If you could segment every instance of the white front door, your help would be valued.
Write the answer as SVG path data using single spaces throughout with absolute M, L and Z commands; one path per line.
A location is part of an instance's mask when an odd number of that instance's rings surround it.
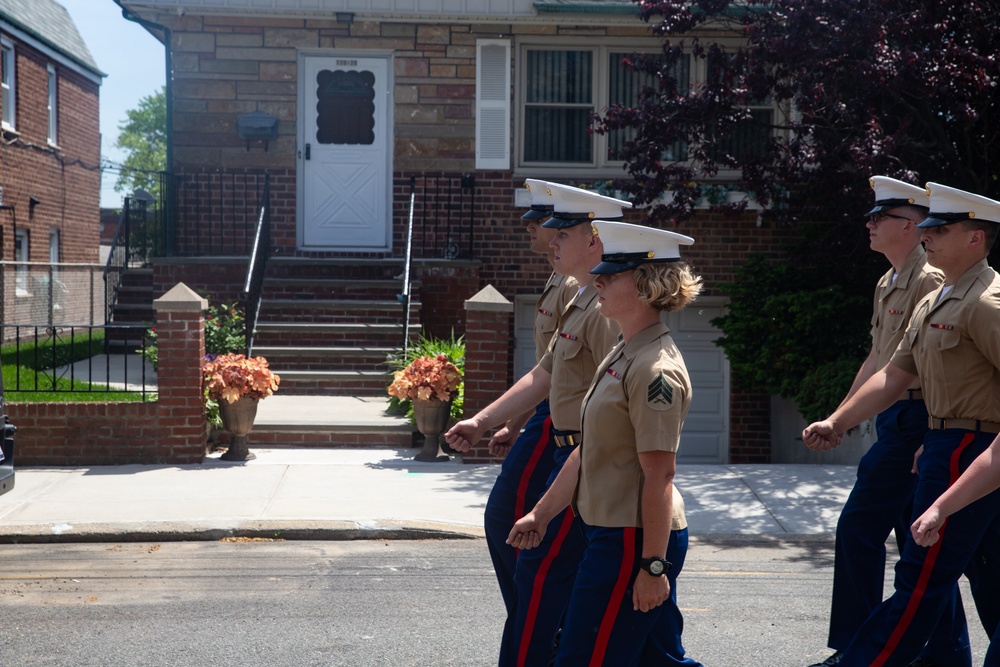
M 319 55 L 304 55 L 300 65 L 299 145 L 298 156 L 299 246 L 305 249 L 344 249 L 391 250 L 391 109 L 390 56 L 333 51 Z

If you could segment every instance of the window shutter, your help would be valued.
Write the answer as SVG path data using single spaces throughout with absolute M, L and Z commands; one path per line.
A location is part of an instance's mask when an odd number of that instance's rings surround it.
M 511 91 L 510 86 L 510 41 L 485 39 L 477 41 L 476 102 L 476 168 L 509 170 L 510 166 Z

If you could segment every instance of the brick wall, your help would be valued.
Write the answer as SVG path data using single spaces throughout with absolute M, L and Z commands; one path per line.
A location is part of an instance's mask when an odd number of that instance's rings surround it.
M 49 262 L 49 230 L 60 230 L 60 262 L 98 262 L 99 248 L 100 149 L 98 85 L 77 73 L 56 63 L 58 109 L 57 146 L 48 144 L 48 80 L 47 67 L 51 62 L 41 53 L 23 43 L 15 42 L 16 131 L 4 131 L 0 148 L 0 185 L 3 189 L 3 204 L 15 207 L 0 212 L 3 259 L 13 260 L 14 228 L 28 230 L 30 261 Z M 28 204 L 32 196 L 38 203 L 33 207 Z
M 467 319 L 465 361 L 465 377 L 470 381 L 465 385 L 464 402 L 464 417 L 471 417 L 502 395 L 509 387 L 507 375 L 511 362 L 508 341 L 512 334 L 513 320 L 512 316 L 513 306 L 491 287 L 487 286 L 466 303 Z M 485 438 L 462 457 L 465 463 L 498 462 L 489 453 L 487 447 L 488 439 Z
M 193 290 L 207 299 L 211 305 L 218 305 L 223 302 L 230 302 L 239 299 L 245 282 L 248 261 L 247 257 L 212 257 L 208 258 L 161 258 L 154 260 L 153 268 L 154 298 L 160 297 L 176 284 L 182 282 Z
M 135 463 L 200 463 L 206 454 L 207 425 L 201 389 L 200 365 L 204 354 L 204 323 L 201 302 L 190 291 L 178 293 L 176 288 L 157 303 L 157 328 L 159 349 L 158 400 L 152 403 L 6 403 L 11 422 L 19 429 L 15 437 L 15 457 L 17 465 L 52 465 L 75 466 Z

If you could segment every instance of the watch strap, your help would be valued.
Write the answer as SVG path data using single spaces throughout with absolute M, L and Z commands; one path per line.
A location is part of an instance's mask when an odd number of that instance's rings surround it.
M 653 576 L 659 576 L 667 573 L 672 568 L 672 564 L 668 561 L 664 559 L 656 557 L 650 558 L 641 558 L 639 562 L 640 568 Z M 653 573 L 652 566 L 653 562 L 662 564 L 662 571 L 656 574 Z

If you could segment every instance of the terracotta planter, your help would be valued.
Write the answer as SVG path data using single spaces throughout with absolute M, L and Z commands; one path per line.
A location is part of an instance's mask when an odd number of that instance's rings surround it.
M 440 437 L 446 430 L 450 415 L 451 402 L 433 399 L 429 400 L 423 400 L 413 399 L 414 417 L 418 431 L 425 436 L 424 445 L 420 452 L 414 456 L 414 460 L 423 462 L 450 461 L 450 456 L 441 448 Z
M 253 426 L 257 410 L 259 399 L 244 397 L 231 404 L 224 400 L 219 402 L 220 415 L 224 428 L 231 433 L 229 449 L 219 458 L 229 461 L 245 461 L 254 459 L 255 455 L 248 450 L 248 436 Z

